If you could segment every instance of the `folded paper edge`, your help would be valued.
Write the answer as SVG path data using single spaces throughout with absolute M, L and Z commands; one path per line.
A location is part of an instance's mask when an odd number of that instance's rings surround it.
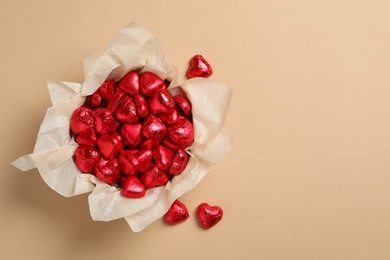
M 22 156 L 10 163 L 12 165 L 17 168 L 24 172 L 36 168 L 36 166 L 35 162 L 32 157 L 31 154 L 27 154 L 27 155 Z

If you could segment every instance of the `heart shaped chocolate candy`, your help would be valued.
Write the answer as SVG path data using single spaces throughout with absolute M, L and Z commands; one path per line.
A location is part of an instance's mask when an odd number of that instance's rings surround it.
M 142 124 L 138 122 L 134 123 L 128 124 L 123 124 L 121 128 L 120 127 L 120 132 L 123 138 L 126 145 L 130 147 L 136 147 L 141 141 L 143 136 L 142 136 L 141 132 Z
M 132 162 L 134 160 L 133 158 L 135 154 L 139 152 L 139 149 L 138 149 L 132 148 L 134 149 L 128 149 L 124 150 L 118 155 L 118 159 L 121 170 L 125 176 L 126 175 L 136 174 L 138 171 Z
M 150 99 L 148 103 L 149 103 L 149 108 L 151 112 L 151 113 L 155 114 L 162 113 L 167 113 L 171 111 L 175 108 L 175 102 L 172 96 L 168 90 L 164 88 L 165 89 L 158 89 L 155 93 Z
M 171 126 L 177 124 L 179 120 L 179 116 L 180 116 L 178 111 L 175 107 L 173 110 L 166 113 L 160 114 L 158 116 L 163 123 L 169 126 Z
M 144 173 L 140 174 L 140 178 L 142 182 L 148 189 L 151 188 L 166 185 L 169 180 L 169 175 L 165 172 L 161 170 L 156 166 L 152 164 L 151 164 L 148 169 Z
M 156 115 L 152 114 L 148 115 L 144 121 L 141 129 L 141 133 L 147 138 L 154 139 L 162 139 L 167 133 L 167 128 L 162 122 Z
M 101 157 L 99 151 L 95 148 L 89 146 L 81 145 L 76 148 L 75 153 L 75 162 L 80 171 L 84 173 L 88 173 L 91 172 L 94 167 L 96 163 L 100 158 Z
M 135 153 L 131 159 L 131 162 L 138 171 L 143 172 L 147 171 L 148 168 L 151 164 L 153 159 L 153 155 L 152 150 L 148 149 L 142 149 Z
M 223 210 L 218 206 L 211 206 L 207 203 L 203 203 L 198 206 L 197 210 L 197 214 L 198 218 L 200 224 L 203 228 L 208 229 L 212 227 L 218 223 L 222 218 L 223 214 Z
M 98 137 L 96 142 L 99 150 L 103 156 L 104 158 L 109 159 L 113 158 L 115 156 L 119 155 L 119 154 L 124 148 L 124 144 L 121 135 L 116 132 L 115 132 L 110 135 L 102 135 Z
M 182 149 L 179 149 L 175 154 L 172 160 L 172 163 L 168 171 L 169 173 L 174 174 L 174 175 L 179 174 L 184 170 L 187 165 L 188 159 L 188 155 L 186 151 Z
M 144 72 L 140 77 L 140 84 L 139 89 L 141 93 L 148 97 L 152 96 L 158 89 L 162 89 L 166 87 L 165 83 L 155 74 L 151 72 Z
M 86 107 L 78 107 L 73 113 L 70 121 L 70 125 L 71 129 L 75 134 L 79 134 L 90 128 L 94 128 L 94 119 L 92 116 L 92 111 L 90 108 Z
M 176 199 L 167 212 L 164 216 L 164 221 L 168 224 L 173 225 L 178 224 L 183 222 L 189 218 L 189 214 L 188 210 L 184 204 L 178 200 L 177 201 Z
M 161 170 L 165 170 L 169 167 L 171 166 L 173 160 L 174 154 L 172 150 L 167 147 L 163 145 L 159 145 L 153 149 L 153 154 L 156 166 Z
M 207 78 L 211 76 L 213 72 L 213 71 L 210 65 L 202 55 L 196 55 L 190 59 L 190 65 L 187 71 L 187 76 L 188 78 L 201 77 Z
M 140 198 L 144 196 L 146 192 L 146 188 L 145 186 L 136 175 L 130 175 L 123 181 L 121 189 L 121 195 L 128 198 Z
M 123 97 L 119 105 L 115 110 L 113 114 L 113 115 L 117 122 L 124 123 L 132 123 L 138 121 L 139 117 L 136 107 L 135 103 L 132 97 L 128 96 L 124 96 L 126 97 Z
M 91 114 L 94 120 L 94 128 L 96 132 L 97 133 L 101 135 L 105 134 L 109 134 L 115 131 L 119 126 L 119 125 L 114 119 L 112 116 L 112 112 L 109 109 L 105 108 L 97 108 L 91 112 Z
M 176 125 L 170 127 L 168 131 L 169 135 L 170 138 L 176 143 L 182 146 L 182 147 L 186 147 L 192 144 L 194 139 L 194 131 L 192 123 L 187 119 L 183 116 Z
M 109 184 L 111 184 L 116 183 L 119 179 L 121 175 L 120 168 L 118 161 L 116 158 L 112 158 L 108 160 L 103 158 L 99 158 L 101 159 L 95 164 L 94 169 L 95 175 L 101 180 Z
M 95 146 L 97 138 L 94 130 L 92 129 L 94 128 L 89 128 L 87 129 L 76 136 L 75 141 L 80 145 Z
M 119 83 L 117 88 L 122 91 L 128 94 L 133 95 L 137 94 L 139 91 L 139 75 L 137 72 L 133 71 L 131 71 L 124 76 Z

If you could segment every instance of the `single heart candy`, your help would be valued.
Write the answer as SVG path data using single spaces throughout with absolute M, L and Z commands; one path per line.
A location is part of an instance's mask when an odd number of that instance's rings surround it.
M 129 159 L 131 159 L 131 163 L 133 164 L 135 168 L 141 172 L 145 172 L 151 164 L 153 159 L 153 155 L 152 150 L 148 149 L 142 149 L 135 154 L 134 154 L 132 158 Z
M 166 88 L 165 83 L 155 74 L 151 72 L 144 72 L 140 77 L 140 84 L 139 89 L 141 93 L 148 97 L 152 96 L 158 89 L 161 89 Z
M 179 149 L 175 154 L 172 160 L 172 163 L 168 171 L 170 173 L 175 175 L 179 174 L 184 170 L 187 165 L 188 159 L 188 155 L 186 151 L 182 149 Z
M 139 89 L 139 75 L 137 72 L 133 71 L 127 73 L 121 80 L 118 85 L 118 89 L 128 94 L 133 95 L 138 93 Z
M 97 138 L 94 130 L 92 129 L 94 128 L 89 128 L 87 129 L 76 136 L 75 141 L 80 145 L 95 146 Z
M 84 173 L 90 173 L 96 163 L 100 158 L 100 154 L 97 149 L 94 148 L 89 146 L 81 145 L 76 148 L 75 153 L 75 162 L 80 171 Z
M 149 103 L 149 108 L 151 112 L 152 113 L 156 114 L 161 113 L 166 113 L 172 111 L 175 107 L 175 102 L 172 96 L 168 90 L 166 89 L 158 89 L 153 95 L 150 99 L 148 103 Z
M 171 166 L 173 160 L 174 154 L 172 150 L 163 145 L 159 145 L 153 149 L 153 154 L 156 166 L 161 170 L 165 170 L 169 167 Z
M 140 174 L 140 178 L 142 182 L 148 189 L 151 188 L 166 185 L 169 180 L 169 175 L 165 172 L 161 170 L 156 166 L 152 164 L 148 167 L 148 169 L 144 173 Z
M 169 137 L 176 143 L 181 145 L 185 147 L 191 145 L 194 139 L 194 131 L 192 123 L 187 119 L 183 117 L 177 124 L 169 128 L 168 133 L 169 131 Z
M 102 157 L 95 165 L 94 168 L 95 175 L 101 180 L 109 184 L 113 184 L 117 182 L 119 179 L 121 175 L 120 168 L 118 161 L 116 158 L 112 158 L 108 160 Z
M 97 134 L 109 134 L 115 131 L 119 126 L 119 125 L 114 119 L 112 116 L 112 112 L 109 109 L 105 108 L 98 108 L 94 110 L 93 110 L 91 114 L 94 120 L 94 128 Z
M 210 65 L 202 55 L 196 55 L 192 57 L 190 61 L 190 65 L 187 71 L 187 76 L 188 78 L 201 77 L 207 78 L 211 76 L 213 72 L 213 71 Z
M 86 107 L 79 107 L 73 112 L 70 123 L 71 130 L 76 134 L 79 134 L 90 128 L 94 128 L 94 119 L 92 116 L 92 111 L 90 108 Z
M 177 201 L 176 199 L 167 212 L 164 216 L 164 221 L 168 224 L 173 225 L 178 224 L 183 222 L 189 218 L 189 214 L 188 210 L 184 204 L 178 200 Z
M 171 126 L 177 124 L 179 120 L 179 113 L 177 109 L 175 107 L 173 110 L 166 113 L 160 114 L 158 116 L 163 123 L 169 126 Z
M 118 155 L 124 148 L 124 144 L 121 135 L 116 132 L 113 133 L 109 135 L 102 135 L 98 137 L 96 142 L 99 150 L 103 156 L 104 158 L 109 159 L 113 158 L 113 157 Z
M 118 155 L 118 159 L 121 170 L 124 173 L 122 174 L 129 175 L 136 174 L 138 171 L 134 165 L 133 162 L 134 159 L 133 158 L 135 154 L 139 152 L 139 149 L 132 148 L 134 149 L 128 149 L 124 150 Z
M 141 129 L 141 133 L 147 138 L 154 139 L 162 139 L 167 133 L 167 128 L 162 122 L 156 115 L 151 114 L 146 117 L 146 118 Z
M 119 106 L 114 111 L 113 115 L 117 122 L 124 123 L 132 123 L 138 121 L 139 117 L 136 107 L 135 103 L 132 97 L 128 96 L 126 96 L 122 98 L 122 99 Z
M 121 128 L 120 129 L 120 133 L 122 136 L 125 144 L 130 147 L 136 147 L 141 141 L 143 137 L 141 133 L 142 124 L 140 122 L 136 122 L 136 123 L 127 124 L 123 124 Z
M 200 224 L 203 228 L 208 229 L 212 227 L 218 223 L 222 218 L 223 214 L 223 210 L 218 206 L 210 206 L 210 205 L 206 203 L 202 203 L 198 206 L 197 210 L 197 214 L 198 218 Z
M 123 181 L 121 189 L 121 195 L 128 198 L 140 198 L 144 196 L 146 192 L 146 188 L 145 186 L 136 175 L 130 175 Z

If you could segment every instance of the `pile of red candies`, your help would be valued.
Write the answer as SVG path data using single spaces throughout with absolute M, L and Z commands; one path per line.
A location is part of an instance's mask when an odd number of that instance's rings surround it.
M 190 104 L 186 98 L 180 95 L 172 96 L 167 89 L 167 85 L 156 74 L 149 72 L 139 73 L 135 71 L 131 71 L 118 82 L 112 79 L 107 80 L 87 99 L 86 104 L 75 110 L 71 119 L 71 129 L 75 135 L 75 140 L 79 145 L 75 152 L 75 162 L 81 172 L 93 174 L 101 180 L 109 184 L 118 184 L 122 195 L 129 198 L 139 198 L 144 196 L 147 189 L 165 185 L 173 176 L 182 172 L 187 165 L 188 155 L 184 149 L 193 143 L 194 135 Z
M 120 187 L 122 196 L 129 198 L 140 198 L 144 196 L 147 189 L 165 185 L 176 175 L 180 174 L 186 167 L 188 160 L 188 153 L 184 150 L 194 142 L 194 131 L 192 122 L 191 105 L 185 96 L 179 95 L 172 96 L 168 89 L 169 82 L 164 81 L 152 72 L 143 72 L 131 71 L 118 82 L 112 79 L 106 80 L 92 95 L 88 96 L 84 105 L 76 109 L 71 117 L 70 126 L 76 141 L 79 145 L 76 149 L 74 158 L 76 165 L 81 172 L 92 174 L 108 184 Z M 210 66 L 201 55 L 195 55 L 191 60 L 187 74 L 187 78 L 200 77 L 208 77 L 213 73 Z M 164 218 L 167 223 L 172 224 L 180 223 L 188 218 L 188 210 L 177 199 Z

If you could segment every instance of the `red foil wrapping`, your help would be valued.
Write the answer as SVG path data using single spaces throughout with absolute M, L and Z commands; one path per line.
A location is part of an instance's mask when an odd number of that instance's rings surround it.
M 201 77 L 207 78 L 211 76 L 213 73 L 212 67 L 210 65 L 203 56 L 198 54 L 191 58 L 190 63 L 190 65 L 187 71 L 187 76 L 188 78 Z
M 175 225 L 183 222 L 189 218 L 189 213 L 186 207 L 183 203 L 176 199 L 167 212 L 164 216 L 164 220 L 167 224 L 171 225 Z
M 221 221 L 223 214 L 223 210 L 218 206 L 211 206 L 207 203 L 203 203 L 198 206 L 197 210 L 197 214 L 199 222 L 199 223 L 203 228 L 208 229 L 212 227 Z

